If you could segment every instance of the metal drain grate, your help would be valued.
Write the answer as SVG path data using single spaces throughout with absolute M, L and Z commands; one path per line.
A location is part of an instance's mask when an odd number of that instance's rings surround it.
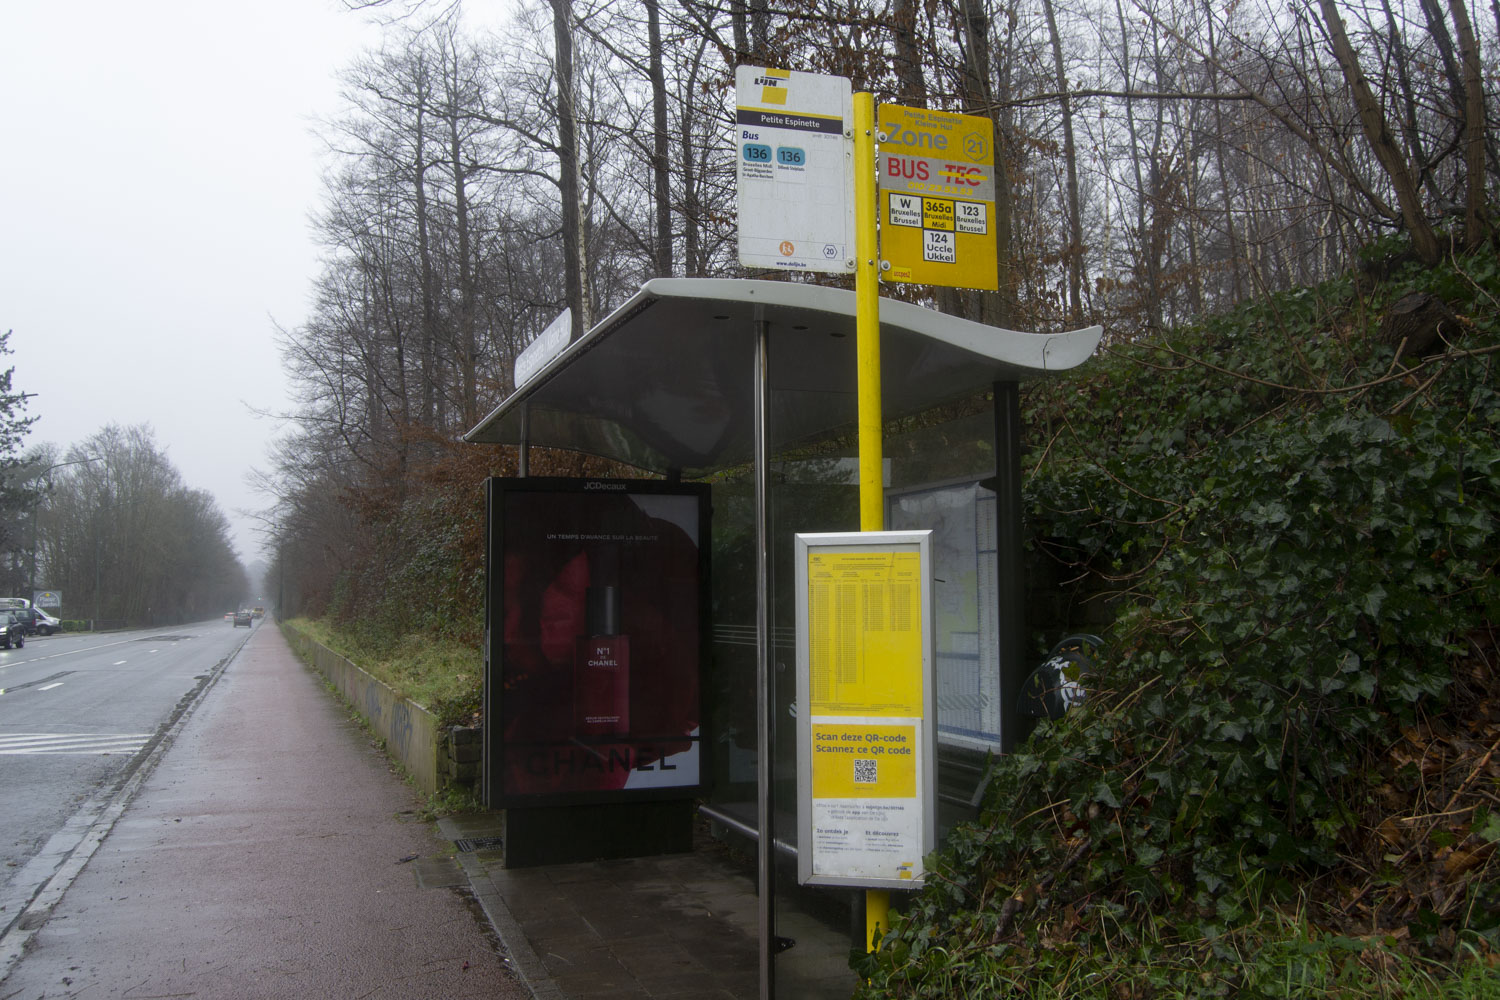
M 503 837 L 477 837 L 460 839 L 454 841 L 455 846 L 459 852 L 466 853 L 481 850 L 498 848 L 503 846 Z

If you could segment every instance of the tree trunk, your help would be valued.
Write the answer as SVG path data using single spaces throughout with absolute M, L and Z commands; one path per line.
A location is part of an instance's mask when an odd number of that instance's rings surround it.
M 1381 0 L 1387 24 L 1388 43 L 1397 78 L 1405 114 L 1401 124 L 1409 158 L 1417 175 L 1425 179 L 1430 194 L 1436 194 L 1435 181 L 1431 172 L 1427 170 L 1429 159 L 1422 139 L 1416 99 L 1408 66 L 1409 58 L 1390 0 Z
M 1011 322 L 1016 298 L 1011 255 L 1012 200 L 1013 193 L 1005 144 L 991 85 L 989 29 L 990 23 L 982 0 L 963 0 L 959 42 L 964 54 L 962 85 L 964 112 L 990 118 L 994 168 L 996 253 L 998 293 L 972 297 L 962 310 L 969 318 L 996 325 L 1005 325 Z
M 1463 138 L 1465 153 L 1466 186 L 1464 244 L 1466 251 L 1476 250 L 1489 234 L 1485 150 L 1486 113 L 1481 60 L 1477 39 L 1463 0 L 1448 0 L 1455 24 L 1463 73 Z
M 661 277 L 672 277 L 674 269 L 670 189 L 670 168 L 668 134 L 667 97 L 663 61 L 659 0 L 644 0 L 648 23 L 649 67 L 653 114 L 653 150 L 651 158 L 656 222 L 655 272 Z
M 1349 88 L 1367 141 L 1395 190 L 1402 217 L 1412 241 L 1413 249 L 1419 260 L 1431 267 L 1441 260 L 1442 252 L 1434 231 L 1424 213 L 1416 183 L 1391 136 L 1381 107 L 1374 95 L 1346 33 L 1336 0 L 1319 0 L 1320 5 L 1335 55 Z
M 735 66 L 752 63 L 752 54 L 750 44 L 746 0 L 730 0 L 729 7 L 735 54 Z
M 572 337 L 577 340 L 591 324 L 584 283 L 586 249 L 583 237 L 577 131 L 575 77 L 573 65 L 571 13 L 571 0 L 551 0 L 555 46 L 555 73 L 558 91 L 558 148 L 562 235 L 565 261 L 564 284 L 568 307 L 572 309 Z
M 769 36 L 770 22 L 770 12 L 768 8 L 768 0 L 749 0 L 750 39 L 752 58 L 756 65 L 767 66 L 777 65 L 777 60 L 771 49 Z
M 1146 214 L 1147 198 L 1141 165 L 1141 155 L 1132 99 L 1127 98 L 1124 103 L 1127 121 L 1127 132 L 1130 144 L 1132 170 L 1135 184 L 1137 244 L 1145 261 L 1146 272 L 1144 313 L 1147 327 L 1156 328 L 1161 326 L 1161 296 L 1159 270 L 1151 256 L 1143 252 L 1147 225 Z M 1128 26 L 1124 16 L 1121 0 L 1116 0 L 1115 5 L 1120 33 L 1121 68 L 1126 92 L 1135 88 L 1131 70 Z
M 915 0 L 893 0 L 892 15 L 892 30 L 895 61 L 894 69 L 896 78 L 897 100 L 905 106 L 926 107 L 926 88 L 921 57 L 916 42 L 916 11 Z
M 419 102 L 416 109 L 415 159 L 413 176 L 420 276 L 421 335 L 419 352 L 420 382 L 419 390 L 420 416 L 424 427 L 435 428 L 435 346 L 437 338 L 437 321 L 425 178 L 426 167 L 425 102 Z
M 1444 301 L 1430 294 L 1417 292 L 1405 296 L 1391 305 L 1382 319 L 1376 335 L 1378 341 L 1397 349 L 1399 357 L 1428 355 L 1446 341 L 1458 335 L 1462 329 L 1456 317 Z
M 1225 228 L 1232 300 L 1237 303 L 1241 297 L 1241 255 L 1234 218 L 1233 186 L 1229 178 L 1225 156 L 1225 148 L 1228 143 L 1223 116 L 1222 102 L 1214 101 L 1215 137 L 1215 167 L 1218 174 L 1222 192 L 1224 224 Z M 1210 56 L 1208 64 L 1210 92 L 1217 93 L 1219 84 L 1218 73 L 1219 60 L 1214 29 L 1212 1 L 1205 0 L 1205 17 Z
M 708 43 L 706 39 L 700 39 L 691 64 L 691 69 L 683 89 L 683 105 L 680 117 L 680 151 L 682 167 L 682 214 L 684 235 L 684 276 L 693 277 L 702 275 L 703 265 L 700 257 L 702 214 L 699 191 L 700 185 L 693 131 L 693 123 L 696 117 L 696 100 L 698 75 Z
M 1082 321 L 1081 295 L 1083 244 L 1071 100 L 1064 66 L 1062 48 L 1052 0 L 1043 0 L 1043 8 L 1052 45 L 1056 78 L 1061 101 L 1064 135 L 1064 154 L 1066 174 L 1066 192 L 1069 233 L 1069 244 L 1064 254 L 1068 285 L 1069 319 L 1076 324 Z
M 467 172 L 463 165 L 459 120 L 455 79 L 453 99 L 449 106 L 449 133 L 453 180 L 458 249 L 459 278 L 457 320 L 460 356 L 462 418 L 465 429 L 475 426 L 479 418 L 477 396 L 477 346 L 473 313 L 473 275 L 469 212 L 466 184 Z M 457 74 L 456 63 L 453 72 Z

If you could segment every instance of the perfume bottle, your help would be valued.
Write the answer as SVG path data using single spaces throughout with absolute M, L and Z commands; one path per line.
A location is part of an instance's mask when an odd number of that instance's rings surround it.
M 603 558 L 595 584 L 586 590 L 585 633 L 578 638 L 574 670 L 574 725 L 576 736 L 585 739 L 606 739 L 626 736 L 629 730 L 629 637 L 621 633 L 621 593 L 613 574 L 605 572 L 611 559 Z

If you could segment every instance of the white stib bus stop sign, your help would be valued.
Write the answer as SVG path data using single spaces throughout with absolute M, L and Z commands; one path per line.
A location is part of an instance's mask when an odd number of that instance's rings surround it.
M 847 273 L 854 270 L 854 232 L 852 143 L 847 134 L 852 113 L 852 87 L 848 78 L 742 65 L 736 69 L 735 145 L 736 149 L 739 258 L 744 267 Z

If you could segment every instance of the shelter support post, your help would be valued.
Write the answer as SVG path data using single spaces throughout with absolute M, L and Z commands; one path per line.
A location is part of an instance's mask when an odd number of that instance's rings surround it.
M 523 402 L 521 406 L 520 421 L 520 436 L 518 452 L 518 477 L 525 478 L 529 475 L 529 458 L 530 436 L 529 404 Z
M 769 325 L 758 305 L 754 317 L 755 338 L 753 416 L 756 564 L 756 628 L 757 808 L 757 912 L 759 955 L 759 995 L 762 1000 L 771 1000 L 774 994 L 773 945 L 774 926 L 773 917 L 774 869 L 775 862 L 773 749 L 774 745 L 770 623 L 771 605 L 769 454 L 768 425 L 770 406 L 769 353 Z
M 1022 720 L 1017 711 L 1018 696 L 1026 675 L 1025 594 L 1023 557 L 1021 424 L 1019 383 L 1011 381 L 993 383 L 996 471 L 993 488 L 996 495 L 996 546 L 998 650 L 1001 699 L 1001 750 L 1009 754 L 1026 734 L 1020 731 Z

